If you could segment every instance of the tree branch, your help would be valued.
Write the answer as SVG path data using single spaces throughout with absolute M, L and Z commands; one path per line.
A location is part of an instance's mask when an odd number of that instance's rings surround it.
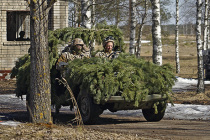
M 92 6 L 95 5 L 106 4 L 114 1 L 112 0 L 109 1 L 101 3 L 90 4 L 87 8 L 86 11 Z
M 53 6 L 56 1 L 57 3 L 57 0 L 51 0 L 49 4 L 46 9 L 47 14 L 48 14 L 50 10 Z
M 77 1 L 73 0 L 71 0 L 72 2 L 78 5 L 82 4 L 81 3 Z

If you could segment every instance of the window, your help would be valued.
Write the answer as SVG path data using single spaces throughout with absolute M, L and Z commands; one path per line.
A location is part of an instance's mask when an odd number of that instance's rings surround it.
M 7 11 L 7 41 L 25 41 L 30 40 L 30 12 L 28 11 Z

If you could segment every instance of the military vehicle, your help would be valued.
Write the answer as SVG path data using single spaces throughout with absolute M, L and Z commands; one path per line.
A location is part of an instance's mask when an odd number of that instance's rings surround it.
M 121 96 L 112 96 L 107 100 L 102 100 L 100 104 L 97 104 L 95 103 L 93 98 L 84 90 L 82 91 L 81 91 L 77 99 L 78 104 L 83 121 L 86 124 L 90 124 L 95 123 L 95 122 L 101 113 L 102 114 L 105 109 L 107 109 L 112 112 L 115 112 L 121 110 L 129 110 L 142 109 L 143 114 L 146 120 L 150 122 L 160 121 L 163 117 L 165 113 L 167 97 L 166 96 L 162 96 L 158 94 L 147 95 L 145 99 L 140 102 L 138 107 L 134 106 L 134 102 L 128 102 Z M 158 103 L 157 107 L 157 111 L 156 113 L 154 107 L 152 106 L 156 103 Z
M 137 105 L 136 107 L 134 102 L 126 101 L 124 97 L 120 96 L 112 96 L 107 100 L 102 100 L 98 103 L 94 100 L 93 96 L 89 93 L 87 89 L 82 89 L 81 91 L 78 84 L 76 90 L 73 90 L 74 95 L 78 105 L 83 121 L 84 124 L 94 124 L 97 120 L 104 110 L 108 109 L 109 111 L 114 112 L 121 110 L 133 110 L 142 109 L 143 115 L 146 120 L 150 122 L 160 121 L 163 117 L 164 116 L 168 98 L 166 95 L 156 94 L 147 95 L 144 99 L 140 101 L 138 107 Z M 67 99 L 65 102 L 65 98 L 61 97 L 62 99 L 64 102 L 60 102 L 56 108 L 58 114 L 60 106 L 64 106 L 69 105 Z M 61 65 L 68 65 L 66 64 L 62 62 Z M 154 108 L 155 103 L 156 104 L 156 108 Z M 61 91 L 63 90 L 58 90 Z

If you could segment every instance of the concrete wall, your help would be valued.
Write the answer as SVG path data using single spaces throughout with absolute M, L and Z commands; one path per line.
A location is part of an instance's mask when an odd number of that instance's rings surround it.
M 28 53 L 28 50 L 30 46 L 30 41 L 7 41 L 7 12 L 10 11 L 30 11 L 30 9 L 28 6 L 27 1 L 23 0 L 0 0 L 0 79 L 6 75 L 8 78 L 8 74 L 15 65 L 15 62 L 22 56 Z M 68 0 L 67 2 L 63 0 L 58 0 L 53 7 L 52 16 L 48 16 L 51 17 L 51 23 L 48 24 L 52 26 L 50 26 L 52 30 L 68 27 Z

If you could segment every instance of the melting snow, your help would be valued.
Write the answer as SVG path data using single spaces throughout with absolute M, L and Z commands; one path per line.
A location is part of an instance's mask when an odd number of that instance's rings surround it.
M 16 126 L 17 126 L 22 123 L 15 121 L 0 121 L 0 124 L 3 125 Z

